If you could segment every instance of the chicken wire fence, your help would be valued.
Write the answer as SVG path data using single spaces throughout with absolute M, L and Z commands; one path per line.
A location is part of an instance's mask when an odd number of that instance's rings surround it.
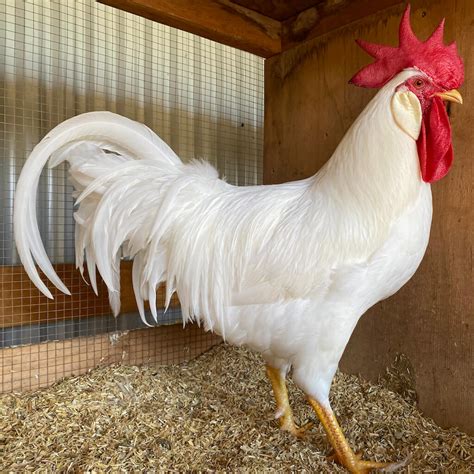
M 68 372 L 76 363 L 88 364 L 113 360 L 114 346 L 122 332 L 143 327 L 134 305 L 130 284 L 122 290 L 129 303 L 122 303 L 124 313 L 115 319 L 111 314 L 104 286 L 96 297 L 74 267 L 74 230 L 72 188 L 68 182 L 66 165 L 44 171 L 40 181 L 38 199 L 38 221 L 47 252 L 59 275 L 72 292 L 71 298 L 54 291 L 55 301 L 48 300 L 31 284 L 20 264 L 13 238 L 13 202 L 16 182 L 28 154 L 47 132 L 64 120 L 80 113 L 96 110 L 110 110 L 146 124 L 163 138 L 184 161 L 197 157 L 208 159 L 230 183 L 241 185 L 260 184 L 262 179 L 263 117 L 263 60 L 250 54 L 87 0 L 76 1 L 0 0 L 0 48 L 1 52 L 0 97 L 1 142 L 0 185 L 2 208 L 0 215 L 0 337 L 1 371 L 0 391 L 23 390 L 43 385 Z M 172 339 L 179 337 L 167 325 L 181 321 L 179 304 L 159 314 L 160 330 L 139 331 L 127 350 L 135 352 L 133 361 L 159 360 L 165 362 L 175 360 L 175 351 L 182 351 Z M 190 355 L 211 344 L 214 336 L 190 329 L 185 336 Z M 83 337 L 103 335 L 102 340 Z M 124 262 L 123 274 L 130 271 Z

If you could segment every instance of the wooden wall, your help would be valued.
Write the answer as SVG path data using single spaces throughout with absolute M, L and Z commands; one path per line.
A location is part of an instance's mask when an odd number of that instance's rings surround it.
M 92 317 L 111 314 L 107 289 L 101 277 L 97 274 L 98 297 L 94 293 L 92 287 L 84 280 L 74 264 L 58 264 L 53 266 L 60 278 L 70 290 L 71 295 L 66 295 L 54 287 L 53 283 L 43 279 L 55 299 L 47 299 L 33 284 L 22 266 L 0 266 L 0 329 L 10 327 L 49 322 L 82 317 Z M 121 305 L 120 310 L 121 314 L 138 312 L 132 281 L 132 261 L 121 261 L 121 278 L 120 289 Z M 157 291 L 157 308 L 164 308 L 165 298 L 165 288 L 162 284 Z M 170 301 L 170 308 L 178 308 L 180 304 L 175 293 Z M 148 301 L 144 306 L 148 310 Z
M 181 324 L 90 336 L 7 348 L 0 350 L 1 363 L 0 368 L 0 393 L 15 391 L 15 392 L 34 390 L 51 385 L 63 378 L 83 374 L 97 367 L 115 364 L 137 365 L 148 364 L 158 365 L 176 364 L 193 359 L 221 342 L 221 338 L 209 332 L 205 333 L 203 329 L 194 324 L 188 324 L 184 330 Z
M 455 40 L 465 61 L 466 83 L 461 89 L 465 105 L 451 107 L 451 121 L 454 137 L 455 161 L 453 169 L 447 177 L 433 186 L 434 218 L 429 248 L 420 268 L 412 280 L 396 295 L 372 308 L 361 320 L 348 346 L 341 365 L 342 369 L 376 380 L 398 353 L 405 353 L 412 364 L 421 408 L 443 426 L 457 426 L 469 432 L 474 432 L 473 392 L 473 304 L 472 241 L 474 233 L 474 218 L 472 193 L 474 154 L 474 2 L 470 0 L 412 0 L 412 23 L 417 36 L 426 39 L 442 18 L 446 16 L 446 41 Z M 372 60 L 353 42 L 356 38 L 396 45 L 398 38 L 398 24 L 405 5 L 399 5 L 316 39 L 309 41 L 266 61 L 265 136 L 265 182 L 274 183 L 303 178 L 315 173 L 331 155 L 342 136 L 375 92 L 351 86 L 347 82 L 352 75 Z

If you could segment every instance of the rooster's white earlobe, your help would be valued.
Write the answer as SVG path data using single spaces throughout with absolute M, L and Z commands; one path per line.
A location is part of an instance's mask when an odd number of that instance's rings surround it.
M 421 127 L 422 117 L 422 112 L 420 103 L 415 94 L 409 91 L 399 91 L 394 94 L 391 104 L 392 112 L 395 121 L 402 130 L 415 140 L 418 139 Z

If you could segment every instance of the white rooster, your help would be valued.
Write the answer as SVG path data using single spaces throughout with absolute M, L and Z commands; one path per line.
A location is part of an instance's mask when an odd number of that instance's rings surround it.
M 69 293 L 51 265 L 41 241 L 36 218 L 36 198 L 39 176 L 47 160 L 52 168 L 67 159 L 76 199 L 76 262 L 82 273 L 86 261 L 90 282 L 96 291 L 96 267 L 107 285 L 114 314 L 120 313 L 119 267 L 121 256 L 133 257 L 133 284 L 140 313 L 145 323 L 144 300 L 149 300 L 152 314 L 156 320 L 156 288 L 166 281 L 168 303 L 175 290 L 179 296 L 184 321 L 198 321 L 233 344 L 244 344 L 263 354 L 275 396 L 281 427 L 298 435 L 305 429 L 295 427 L 284 380 L 291 367 L 294 381 L 304 392 L 321 421 L 335 452 L 335 459 L 354 474 L 387 465 L 363 460 L 351 450 L 331 409 L 328 395 L 341 356 L 359 318 L 374 304 L 396 292 L 413 275 L 422 260 L 429 238 L 432 210 L 430 183 L 446 175 L 452 161 L 451 133 L 443 100 L 463 102 L 456 89 L 463 81 L 463 66 L 455 45 L 443 46 L 443 22 L 426 42 L 419 41 L 411 31 L 408 6 L 400 26 L 400 44 L 397 48 L 358 42 L 376 61 L 355 75 L 351 82 L 363 87 L 382 87 L 351 127 L 329 161 L 315 176 L 301 181 L 269 186 L 237 187 L 224 182 L 207 162 L 195 161 L 183 164 L 170 148 L 147 127 L 109 112 L 87 113 L 61 123 L 35 147 L 23 169 L 17 185 L 14 214 L 15 238 L 21 260 L 32 281 L 47 297 L 53 297 L 39 276 L 35 263 L 59 290 Z

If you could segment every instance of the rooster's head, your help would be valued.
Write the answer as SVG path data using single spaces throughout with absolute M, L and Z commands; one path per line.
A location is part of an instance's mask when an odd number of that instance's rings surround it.
M 408 5 L 401 20 L 399 34 L 399 47 L 393 47 L 375 44 L 360 40 L 356 42 L 376 60 L 358 72 L 349 82 L 362 87 L 378 88 L 382 87 L 403 70 L 410 69 L 414 72 L 395 87 L 392 102 L 392 112 L 396 123 L 402 130 L 416 140 L 422 179 L 426 182 L 434 182 L 445 176 L 450 169 L 453 159 L 451 139 L 451 130 L 448 117 L 443 101 L 462 103 L 462 98 L 457 89 L 464 81 L 464 70 L 463 63 L 457 52 L 455 43 L 446 46 L 443 42 L 444 19 L 428 39 L 422 43 L 413 33 L 410 23 L 410 6 Z

